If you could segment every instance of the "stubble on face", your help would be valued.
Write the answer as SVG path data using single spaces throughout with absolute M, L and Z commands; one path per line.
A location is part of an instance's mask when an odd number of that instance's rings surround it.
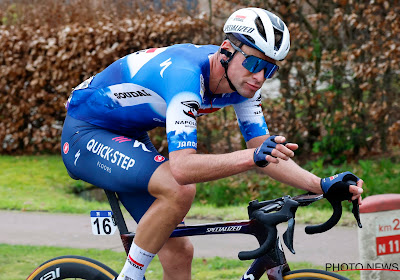
M 265 81 L 264 73 L 265 69 L 257 73 L 252 73 L 245 68 L 244 68 L 242 64 L 245 58 L 242 54 L 237 52 L 231 62 L 232 65 L 228 69 L 228 75 L 239 94 L 247 98 L 252 98 L 256 91 L 260 89 Z M 274 63 L 276 62 L 259 51 L 249 47 L 243 44 L 242 49 L 246 54 L 256 56 L 271 62 Z

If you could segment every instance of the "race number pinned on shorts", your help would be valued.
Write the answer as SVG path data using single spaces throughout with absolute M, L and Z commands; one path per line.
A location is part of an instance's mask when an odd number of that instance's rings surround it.
M 95 235 L 113 235 L 115 232 L 117 228 L 113 215 L 112 211 L 109 211 L 101 210 L 99 211 L 91 211 L 91 217 L 92 233 Z

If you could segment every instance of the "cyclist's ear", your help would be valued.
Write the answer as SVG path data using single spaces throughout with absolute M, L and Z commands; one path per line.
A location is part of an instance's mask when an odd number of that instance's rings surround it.
M 224 40 L 221 45 L 220 48 L 219 52 L 222 54 L 226 55 L 228 59 L 229 58 L 232 56 L 233 47 L 232 47 L 230 42 L 228 41 L 230 40 Z

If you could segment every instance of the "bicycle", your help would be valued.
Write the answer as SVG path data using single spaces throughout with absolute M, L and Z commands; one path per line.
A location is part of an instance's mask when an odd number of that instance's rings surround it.
M 306 269 L 291 271 L 286 261 L 285 255 L 277 231 L 277 225 L 284 222 L 288 222 L 288 227 L 283 236 L 283 241 L 290 251 L 294 254 L 293 244 L 295 220 L 295 214 L 298 207 L 305 206 L 322 199 L 324 195 L 306 194 L 294 197 L 286 196 L 271 200 L 263 201 L 254 200 L 250 202 L 247 208 L 250 220 L 240 221 L 212 223 L 178 227 L 172 232 L 171 237 L 177 237 L 216 234 L 250 234 L 256 237 L 261 246 L 256 250 L 239 252 L 238 256 L 240 260 L 246 260 L 255 259 L 240 279 L 245 280 L 258 280 L 266 273 L 269 280 L 314 279 L 337 280 L 344 280 L 349 279 L 331 272 L 313 269 Z M 119 274 L 105 265 L 95 260 L 81 256 L 75 256 L 69 255 L 54 258 L 45 262 L 35 269 L 26 280 L 78 279 L 97 280 L 110 280 Z M 119 203 L 116 193 L 105 190 L 113 213 L 113 218 L 119 230 L 122 243 L 127 254 L 132 243 L 135 233 L 128 231 Z M 312 234 L 325 232 L 335 226 L 342 216 L 342 206 L 340 201 L 329 201 L 333 209 L 333 214 L 325 223 L 306 227 L 306 233 Z M 362 228 L 359 216 L 358 202 L 353 200 L 353 213 L 359 227 Z

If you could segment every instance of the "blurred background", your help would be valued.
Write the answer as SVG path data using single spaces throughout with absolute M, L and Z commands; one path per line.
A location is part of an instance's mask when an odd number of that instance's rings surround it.
M 369 194 L 400 191 L 399 165 L 400 127 L 400 35 L 400 5 L 398 1 L 296 0 L 233 1 L 219 0 L 139 0 L 135 1 L 117 0 L 29 0 L 12 1 L 0 0 L 0 155 L 59 155 L 61 130 L 66 113 L 64 105 L 72 89 L 86 79 L 102 70 L 118 58 L 142 49 L 181 43 L 208 44 L 221 44 L 223 37 L 222 27 L 227 17 L 237 9 L 250 6 L 260 7 L 278 14 L 288 25 L 291 36 L 291 49 L 286 59 L 279 63 L 280 69 L 276 77 L 265 82 L 263 89 L 263 109 L 271 134 L 281 134 L 300 145 L 294 159 L 319 176 L 329 176 L 339 171 L 352 170 L 359 173 L 370 184 Z M 198 151 L 202 153 L 224 153 L 245 147 L 232 107 L 198 119 Z M 257 177 L 243 175 L 218 182 L 219 189 L 206 184 L 199 188 L 198 199 L 203 202 L 230 203 L 243 201 L 243 196 L 251 198 L 270 193 L 270 186 L 278 187 L 273 181 L 265 183 Z M 151 138 L 161 153 L 167 155 L 169 150 L 161 127 L 150 132 Z M 81 192 L 82 184 L 68 183 L 75 192 Z M 378 173 L 383 176 L 376 180 Z M 201 189 L 207 189 L 204 195 Z
M 56 1 L 48 0 L 34 0 L 4 1 L 0 2 L 0 154 L 59 153 L 61 128 L 66 112 L 63 106 L 73 87 L 98 72 L 117 59 L 137 50 L 180 43 L 211 44 L 219 45 L 223 39 L 222 27 L 225 20 L 234 10 L 248 6 L 262 7 L 280 15 L 289 27 L 291 38 L 291 49 L 287 58 L 280 63 L 281 68 L 275 79 L 266 82 L 263 88 L 265 117 L 272 134 L 281 133 L 301 146 L 297 158 L 323 157 L 325 162 L 339 163 L 372 156 L 390 155 L 398 152 L 400 135 L 400 112 L 399 103 L 400 81 L 400 7 L 397 1 L 298 0 L 276 1 L 173 0 L 169 1 L 77 0 Z M 199 151 L 216 153 L 231 151 L 244 145 L 232 110 L 228 110 L 199 119 Z M 158 136 L 160 131 L 153 131 L 152 137 L 161 152 L 167 153 L 167 140 Z
M 222 26 L 229 15 L 239 8 L 252 6 L 267 9 L 279 15 L 288 26 L 291 36 L 291 49 L 286 59 L 279 63 L 280 70 L 273 79 L 266 81 L 262 89 L 264 114 L 271 133 L 286 135 L 289 141 L 298 143 L 295 160 L 308 170 L 323 178 L 349 169 L 365 180 L 365 196 L 384 193 L 400 193 L 400 5 L 398 0 L 329 0 L 137 0 L 22 0 L 16 1 L 0 0 L 0 208 L 6 216 L 8 210 L 59 213 L 77 213 L 86 215 L 93 209 L 109 209 L 102 191 L 86 183 L 69 179 L 60 156 L 60 142 L 62 126 L 66 113 L 64 105 L 73 88 L 89 77 L 94 75 L 119 58 L 142 49 L 184 43 L 220 45 L 223 39 Z M 246 218 L 245 204 L 252 199 L 271 199 L 287 194 L 294 195 L 302 192 L 252 171 L 212 182 L 198 184 L 196 199 L 187 217 L 230 220 Z M 243 148 L 245 144 L 239 130 L 233 108 L 227 108 L 198 119 L 198 151 L 202 153 L 223 153 Z M 24 278 L 41 262 L 60 253 L 60 248 L 22 247 L 0 244 L 0 274 L 11 280 Z M 311 208 L 307 215 L 297 215 L 299 223 L 318 223 L 326 220 L 332 213 L 325 202 Z M 219 276 L 197 279 L 238 279 L 241 269 L 226 278 L 221 278 L 221 267 L 227 268 L 226 263 L 216 267 L 215 274 L 211 274 L 208 260 L 200 259 L 197 271 Z M 149 132 L 153 142 L 163 155 L 169 154 L 162 127 Z M 102 260 L 108 264 L 119 259 L 123 261 L 110 266 L 117 270 L 123 264 L 124 256 L 116 257 L 106 251 Z M 354 227 L 355 223 L 348 210 L 342 223 Z M 75 252 L 86 256 L 91 252 Z M 99 259 L 99 250 L 92 255 Z

